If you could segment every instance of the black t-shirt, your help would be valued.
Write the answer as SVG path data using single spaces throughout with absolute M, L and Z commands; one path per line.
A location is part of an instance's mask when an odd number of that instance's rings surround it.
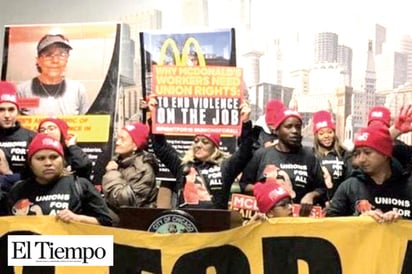
M 59 211 L 67 208 L 77 214 L 81 214 L 94 217 L 103 225 L 111 225 L 111 219 L 109 216 L 109 211 L 107 206 L 100 194 L 92 184 L 84 178 L 78 177 L 75 182 L 75 176 L 69 175 L 60 178 L 56 181 L 46 185 L 41 185 L 34 180 L 30 179 L 16 183 L 11 189 L 9 195 L 9 211 L 11 215 L 56 215 Z
M 314 155 L 310 148 L 302 148 L 295 152 L 288 153 L 279 151 L 274 147 L 258 149 L 244 170 L 240 183 L 242 190 L 245 190 L 247 184 L 253 184 L 259 181 L 265 181 L 266 177 L 265 174 L 269 168 L 274 166 L 286 172 L 291 180 L 293 188 L 296 193 L 295 202 L 299 203 L 305 194 L 312 191 L 318 191 L 321 195 L 325 194 L 325 186 L 323 176 L 318 159 Z

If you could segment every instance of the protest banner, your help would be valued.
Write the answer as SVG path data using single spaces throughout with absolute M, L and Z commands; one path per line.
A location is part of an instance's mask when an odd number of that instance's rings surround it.
M 397 273 L 405 274 L 412 273 L 412 222 L 403 220 L 390 224 L 380 224 L 368 217 L 322 218 L 274 218 L 262 223 L 256 223 L 221 232 L 209 233 L 197 233 L 163 234 L 75 223 L 68 224 L 61 222 L 50 216 L 27 216 L 23 217 L 0 217 L 0 265 L 2 273 L 13 273 L 13 267 L 8 267 L 6 259 L 7 235 L 113 235 L 114 245 L 113 266 L 74 266 L 70 267 L 58 266 L 42 274 L 91 273 L 133 273 L 137 270 L 146 273 L 244 273 L 258 274 L 281 273 L 318 274 L 331 273 L 335 274 L 346 273 L 378 274 Z M 14 267 L 15 273 L 22 274 L 23 267 Z
M 190 66 L 189 57 L 194 54 L 198 60 L 197 65 L 190 68 L 195 68 L 206 69 L 206 71 L 214 71 L 208 66 L 214 66 L 218 67 L 227 66 L 232 67 L 233 71 L 240 72 L 236 67 L 236 60 L 235 33 L 234 29 L 218 29 L 212 30 L 193 32 L 173 33 L 161 31 L 140 32 L 140 43 L 142 66 L 142 84 L 143 98 L 154 93 L 153 87 L 155 78 L 159 76 L 153 69 L 155 67 L 174 68 Z M 222 136 L 220 149 L 226 152 L 233 153 L 236 147 L 236 141 L 233 136 L 238 135 L 239 131 L 239 121 L 236 126 L 230 125 L 232 118 L 236 116 L 234 112 L 229 111 L 225 111 L 225 118 L 228 124 L 222 125 L 205 124 L 201 126 L 194 126 L 195 121 L 190 125 L 183 124 L 183 115 L 184 111 L 178 110 L 180 117 L 173 116 L 171 112 L 176 111 L 169 107 L 164 108 L 163 118 L 166 119 L 166 112 L 169 111 L 168 119 L 173 119 L 170 123 L 164 123 L 156 125 L 157 121 L 154 121 L 154 132 L 162 132 L 166 134 L 168 143 L 172 145 L 179 153 L 183 153 L 189 149 L 192 143 L 195 127 L 199 130 L 208 130 L 211 128 L 219 132 L 227 131 L 231 133 Z M 193 112 L 197 110 L 204 109 L 199 113 L 193 113 L 192 119 L 198 119 L 199 125 L 202 117 L 208 118 L 212 116 L 206 111 L 211 111 L 216 113 L 216 109 L 207 107 L 198 109 L 192 108 Z M 160 180 L 175 180 L 167 168 L 160 162 L 160 171 L 157 178 Z M 172 104 L 173 100 L 177 101 L 177 96 L 161 96 L 164 103 Z M 237 84 L 231 83 L 224 88 L 233 88 Z M 181 100 L 189 100 L 194 104 L 192 97 L 188 96 L 187 99 L 178 99 Z M 213 100 L 218 99 L 216 93 L 210 98 Z M 200 70 L 191 70 L 192 73 L 199 74 Z M 175 88 L 181 88 L 185 85 L 177 85 L 175 82 Z M 167 85 L 162 85 L 162 89 L 168 89 Z M 206 91 L 203 97 L 209 97 Z M 241 98 L 236 91 L 236 98 Z M 191 83 L 192 88 L 197 85 Z M 170 81 L 173 77 L 168 78 Z M 163 80 L 167 79 L 163 76 Z M 239 74 L 236 77 L 240 78 Z M 176 122 L 176 125 L 171 123 Z M 143 115 L 144 119 L 147 117 Z
M 156 112 L 152 114 L 152 129 L 154 133 L 187 134 L 218 133 L 218 134 L 239 136 L 241 132 L 241 125 L 239 108 L 243 99 L 243 93 L 241 88 L 242 72 L 241 68 L 229 67 L 198 67 L 176 66 L 154 66 L 153 70 L 152 91 L 156 96 L 158 104 Z

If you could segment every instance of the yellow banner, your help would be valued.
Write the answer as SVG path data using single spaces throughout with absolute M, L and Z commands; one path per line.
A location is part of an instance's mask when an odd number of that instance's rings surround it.
M 108 142 L 109 139 L 110 115 L 65 115 L 65 116 L 56 117 L 63 120 L 64 120 L 68 123 L 69 129 L 69 134 L 77 135 L 77 142 Z M 19 116 L 18 120 L 19 120 L 23 127 L 36 131 L 37 131 L 39 122 L 47 116 L 35 115 L 30 115 L 28 116 Z
M 114 265 L 110 270 L 110 274 L 121 273 L 247 273 L 259 274 L 263 273 L 336 274 L 342 273 L 355 274 L 373 274 L 412 273 L 412 223 L 408 221 L 399 221 L 393 224 L 379 224 L 367 217 L 333 218 L 316 219 L 312 218 L 277 218 L 264 223 L 257 223 L 217 233 L 169 234 L 158 234 L 146 232 L 74 223 L 66 224 L 48 216 L 27 216 L 23 217 L 1 217 L 0 224 L 2 249 L 0 253 L 3 256 L 6 233 L 15 234 L 26 232 L 45 235 L 114 235 Z M 55 267 L 55 274 L 90 273 L 109 273 L 109 267 Z M 22 267 L 15 267 L 16 273 L 22 273 Z M 8 268 L 2 264 L 2 274 Z

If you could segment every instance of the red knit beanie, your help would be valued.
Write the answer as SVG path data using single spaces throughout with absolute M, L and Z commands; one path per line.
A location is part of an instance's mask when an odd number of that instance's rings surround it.
M 379 121 L 388 127 L 390 127 L 391 115 L 391 113 L 389 109 L 383 106 L 376 106 L 372 108 L 371 108 L 368 114 L 368 121 L 367 125 L 369 126 L 371 122 L 375 121 Z
M 315 134 L 321 129 L 325 128 L 329 128 L 335 130 L 335 126 L 331 113 L 327 111 L 319 111 L 314 113 L 313 114 L 312 118 L 313 128 L 313 133 Z
M 370 126 L 366 128 L 361 128 L 355 136 L 354 144 L 355 148 L 360 147 L 368 147 L 373 149 L 384 155 L 389 156 L 387 157 L 392 157 L 393 143 L 389 130 L 383 126 Z
M 275 128 L 276 129 L 278 129 L 281 124 L 287 119 L 291 117 L 293 117 L 298 118 L 301 122 L 302 120 L 301 115 L 296 111 L 291 109 L 285 108 L 281 109 L 278 109 L 275 114 L 274 118 L 273 125 Z
M 43 133 L 38 133 L 33 139 L 29 145 L 28 148 L 28 159 L 32 159 L 30 158 L 37 152 L 41 150 L 48 149 L 56 151 L 59 154 L 63 157 L 64 157 L 64 151 L 62 146 L 61 143 L 48 135 Z
M 69 128 L 67 122 L 61 119 L 48 117 L 44 119 L 39 122 L 38 131 L 40 130 L 41 126 L 44 122 L 51 122 L 55 124 L 59 129 L 64 139 L 67 139 L 68 135 L 68 130 Z
M 219 134 L 215 133 L 211 133 L 209 134 L 198 134 L 194 137 L 201 136 L 205 137 L 209 140 L 218 148 L 219 148 L 221 139 Z
M 275 182 L 269 182 L 263 183 L 257 182 L 253 188 L 253 192 L 256 199 L 258 208 L 261 213 L 266 213 L 274 206 L 279 202 L 285 198 L 290 198 L 290 195 L 282 186 Z
M 268 101 L 265 107 L 265 120 L 267 125 L 274 125 L 276 121 L 276 113 L 280 111 L 281 110 L 286 108 L 282 101 L 281 101 L 277 99 L 273 99 L 273 100 Z
M 7 102 L 9 102 L 15 104 L 19 109 L 19 107 L 17 99 L 17 95 L 15 86 L 11 83 L 7 81 L 0 81 L 0 103 Z
M 149 128 L 146 124 L 140 123 L 134 123 L 126 125 L 122 128 L 127 131 L 136 145 L 138 149 L 141 148 L 143 149 L 147 147 L 149 136 Z

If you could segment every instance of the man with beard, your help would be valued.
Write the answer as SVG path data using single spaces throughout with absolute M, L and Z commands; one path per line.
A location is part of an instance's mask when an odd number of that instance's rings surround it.
M 312 152 L 311 148 L 302 147 L 302 120 L 300 114 L 293 110 L 285 108 L 280 108 L 274 115 L 275 117 L 273 125 L 275 130 L 274 132 L 278 137 L 278 142 L 275 146 L 261 148 L 255 152 L 253 157 L 244 170 L 240 183 L 241 188 L 243 193 L 249 194 L 253 193 L 253 184 L 256 182 L 265 182 L 268 178 L 273 179 L 278 178 L 270 178 L 271 174 L 283 174 L 288 177 L 283 179 L 290 179 L 295 193 L 294 203 L 312 205 L 320 198 L 325 195 L 325 186 L 322 171 L 319 162 Z M 273 165 L 280 171 L 276 173 L 268 172 L 268 168 L 273 169 Z

